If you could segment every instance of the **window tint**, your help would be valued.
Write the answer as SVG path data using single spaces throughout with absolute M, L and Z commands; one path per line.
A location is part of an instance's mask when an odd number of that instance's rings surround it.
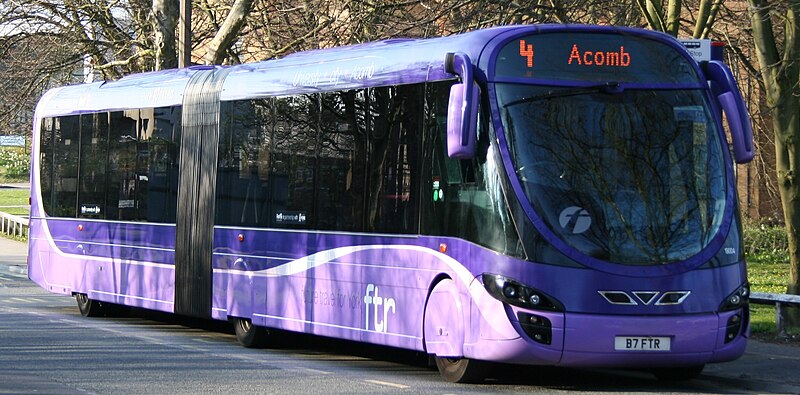
M 419 184 L 418 147 L 421 136 L 423 89 L 421 85 L 293 96 L 223 103 L 222 124 L 218 170 L 216 213 L 216 224 L 349 231 L 371 231 L 391 233 L 412 233 L 417 231 L 417 205 Z
M 54 213 L 53 201 L 54 191 L 54 177 L 53 161 L 56 145 L 54 139 L 54 133 L 57 123 L 55 118 L 46 118 L 42 121 L 41 132 L 41 139 L 39 163 L 40 173 L 40 178 L 39 182 L 42 198 L 42 204 L 46 213 Z
M 77 200 L 78 172 L 80 120 L 79 116 L 58 117 L 55 121 L 54 149 L 53 210 L 53 216 L 75 217 L 77 212 L 76 208 Z
M 421 214 L 421 233 L 458 237 L 512 256 L 525 256 L 502 191 L 500 176 L 497 170 L 502 165 L 489 143 L 489 124 L 486 112 L 479 114 L 479 138 L 476 158 L 468 160 L 458 160 L 447 157 L 446 136 L 447 111 L 450 83 L 430 84 L 427 90 L 425 114 L 426 128 L 424 146 L 425 181 L 422 185 Z
M 107 219 L 136 220 L 140 218 L 138 203 L 136 199 L 138 181 L 136 172 L 137 164 L 137 143 L 140 127 L 139 110 L 128 110 L 110 113 L 109 169 L 108 200 L 108 206 Z
M 272 103 L 267 100 L 227 102 L 222 104 L 221 116 L 222 120 L 219 151 L 217 179 L 216 223 L 220 225 L 268 226 L 271 214 L 270 203 L 270 148 L 272 137 Z
M 178 159 L 180 135 L 181 107 L 153 108 L 151 117 L 149 111 L 143 121 L 146 125 L 139 139 L 138 150 L 139 155 L 137 164 L 139 185 L 140 214 L 149 222 L 157 222 L 174 223 L 176 219 L 178 178 Z
M 417 150 L 420 137 L 422 119 L 423 91 L 420 85 L 369 89 L 368 113 L 372 121 L 370 125 L 367 208 L 367 231 L 409 233 L 416 232 L 415 204 L 417 199 L 418 169 L 419 158 Z
M 43 119 L 40 162 L 43 203 L 46 213 L 52 216 L 163 222 L 175 222 L 177 196 L 177 161 L 180 126 L 180 107 L 128 110 L 109 113 L 105 112 Z
M 90 218 L 103 218 L 106 210 L 106 176 L 108 137 L 108 113 L 84 114 L 80 118 L 81 129 L 80 142 L 80 186 L 78 216 Z
M 319 149 L 317 136 L 319 104 L 317 94 L 275 99 L 275 119 L 273 157 L 270 168 L 273 174 L 271 225 L 279 227 L 294 227 L 307 228 L 316 222 L 314 215 L 314 195 L 316 176 L 316 154 Z
M 322 109 L 320 126 L 321 130 L 319 142 L 319 179 L 316 198 L 317 228 L 324 230 L 359 230 L 363 226 L 366 142 L 365 103 L 364 90 L 322 94 L 321 99 Z

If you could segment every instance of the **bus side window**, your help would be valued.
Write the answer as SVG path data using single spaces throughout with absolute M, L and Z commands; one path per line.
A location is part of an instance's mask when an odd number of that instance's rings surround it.
M 42 170 L 43 204 L 47 214 L 53 216 L 162 222 L 174 222 L 177 198 L 177 140 L 180 129 L 180 107 L 91 113 L 75 116 L 44 119 L 42 134 Z
M 267 99 L 222 102 L 221 128 L 217 174 L 216 211 L 216 224 L 223 225 L 268 226 L 271 213 L 269 206 L 269 176 L 271 134 L 267 130 L 273 118 L 271 101 Z
M 40 133 L 40 156 L 39 160 L 40 164 L 40 187 L 44 211 L 49 215 L 53 215 L 54 211 L 53 205 L 54 189 L 54 154 L 56 146 L 54 139 L 55 126 L 60 122 L 57 118 L 45 118 L 42 122 Z
M 54 147 L 53 158 L 54 162 L 53 169 L 53 210 L 48 214 L 58 217 L 76 217 L 79 148 L 80 117 L 76 115 L 56 118 L 54 124 L 54 132 L 53 141 Z
M 107 219 L 132 220 L 137 219 L 135 195 L 136 191 L 136 168 L 139 109 L 112 112 L 110 118 L 109 151 Z
M 317 229 L 350 231 L 360 230 L 363 226 L 366 150 L 366 125 L 364 115 L 366 101 L 365 90 L 324 93 L 321 96 L 321 106 L 320 131 L 317 172 L 319 176 L 315 196 L 317 219 Z
M 483 108 L 480 113 L 478 123 L 479 136 L 475 158 L 468 160 L 451 159 L 447 154 L 447 143 L 446 129 L 449 88 L 452 82 L 442 82 L 428 85 L 426 100 L 426 123 L 424 163 L 430 164 L 427 183 L 423 185 L 423 201 L 421 219 L 421 233 L 425 234 L 457 237 L 515 256 L 520 256 L 519 238 L 514 227 L 500 187 L 498 171 L 490 169 L 501 164 L 490 158 L 490 126 L 487 109 Z
M 422 85 L 408 85 L 402 86 L 368 89 L 368 112 L 371 122 L 369 143 L 367 211 L 367 231 L 398 233 L 414 233 L 418 230 L 417 217 L 419 170 L 419 142 L 421 138 L 424 95 Z
M 175 223 L 177 207 L 178 169 L 178 157 L 180 137 L 181 107 L 170 107 L 154 108 L 148 124 L 152 125 L 150 130 L 140 138 L 138 167 L 139 189 L 138 199 L 141 203 L 140 216 L 150 222 Z
M 317 134 L 319 111 L 319 95 L 309 94 L 274 99 L 275 111 L 272 133 L 273 144 L 271 154 L 270 175 L 272 179 L 270 184 L 272 209 L 269 226 L 308 229 L 316 222 L 314 210 L 315 168 L 317 144 Z
M 106 181 L 108 139 L 108 112 L 81 115 L 80 157 L 79 164 L 79 195 L 78 216 L 88 218 L 105 218 L 106 208 L 106 192 L 105 187 Z

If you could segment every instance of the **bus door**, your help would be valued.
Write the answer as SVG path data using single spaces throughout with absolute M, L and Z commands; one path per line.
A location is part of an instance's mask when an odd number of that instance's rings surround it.
M 180 153 L 175 253 L 175 313 L 204 318 L 211 318 L 212 290 L 212 262 L 214 214 L 214 205 L 219 135 L 219 126 L 218 122 L 220 109 L 219 95 L 228 70 L 215 68 L 199 71 L 191 77 L 184 93 Z

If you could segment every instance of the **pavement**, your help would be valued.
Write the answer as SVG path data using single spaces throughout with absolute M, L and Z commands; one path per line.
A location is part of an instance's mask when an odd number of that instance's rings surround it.
M 4 272 L 9 273 L 27 275 L 27 243 L 9 239 L 0 236 L 0 273 Z M 0 189 L 9 188 L 30 189 L 30 183 L 25 182 L 19 183 L 0 183 Z
M 27 259 L 28 247 L 27 243 L 0 237 L 0 272 L 5 272 L 15 274 L 22 274 L 27 276 Z

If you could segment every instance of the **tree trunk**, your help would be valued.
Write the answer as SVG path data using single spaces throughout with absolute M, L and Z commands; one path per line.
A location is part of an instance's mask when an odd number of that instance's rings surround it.
M 776 165 L 778 183 L 784 215 L 785 226 L 787 234 L 790 264 L 790 276 L 787 288 L 787 293 L 794 294 L 800 294 L 800 278 L 798 278 L 798 268 L 800 264 L 800 177 L 800 142 L 798 138 L 800 134 L 800 120 L 797 113 L 800 108 L 800 101 L 796 96 L 789 95 L 773 110 L 773 126 L 775 131 Z M 796 309 L 785 310 L 787 325 L 796 327 L 800 326 L 800 312 Z M 784 86 L 784 91 L 791 91 L 791 86 Z
M 162 70 L 178 67 L 178 62 L 176 46 L 176 38 L 175 34 L 179 15 L 179 9 L 177 0 L 153 0 L 153 14 L 154 18 L 153 22 L 154 40 L 155 66 L 155 70 Z
M 702 0 L 700 3 L 695 26 L 693 33 L 693 38 L 701 38 L 704 31 L 709 20 L 709 17 L 711 13 L 712 0 Z
M 254 0 L 236 0 L 232 6 L 230 12 L 212 40 L 209 45 L 205 58 L 206 64 L 220 64 L 225 58 L 228 51 L 241 30 L 252 7 Z
M 677 37 L 679 32 L 681 7 L 682 1 L 680 0 L 669 0 L 667 10 L 667 15 L 666 32 L 674 37 Z
M 636 2 L 648 23 L 649 29 L 665 32 L 665 27 L 663 21 L 664 17 L 662 14 L 662 4 L 660 0 L 636 0 Z
M 800 40 L 797 35 L 800 24 L 797 17 L 800 12 L 800 0 L 791 0 L 783 15 L 779 15 L 784 23 L 782 52 L 778 46 L 778 34 L 774 31 L 770 16 L 770 6 L 768 0 L 749 0 L 754 39 L 756 46 L 762 79 L 766 90 L 767 104 L 772 112 L 776 151 L 776 169 L 789 247 L 790 275 L 787 292 L 793 294 L 800 294 L 800 280 L 798 276 L 800 265 L 800 178 L 800 120 L 798 116 L 800 89 L 797 84 L 800 80 Z M 800 326 L 800 311 L 793 308 L 787 316 L 787 323 L 792 326 Z

